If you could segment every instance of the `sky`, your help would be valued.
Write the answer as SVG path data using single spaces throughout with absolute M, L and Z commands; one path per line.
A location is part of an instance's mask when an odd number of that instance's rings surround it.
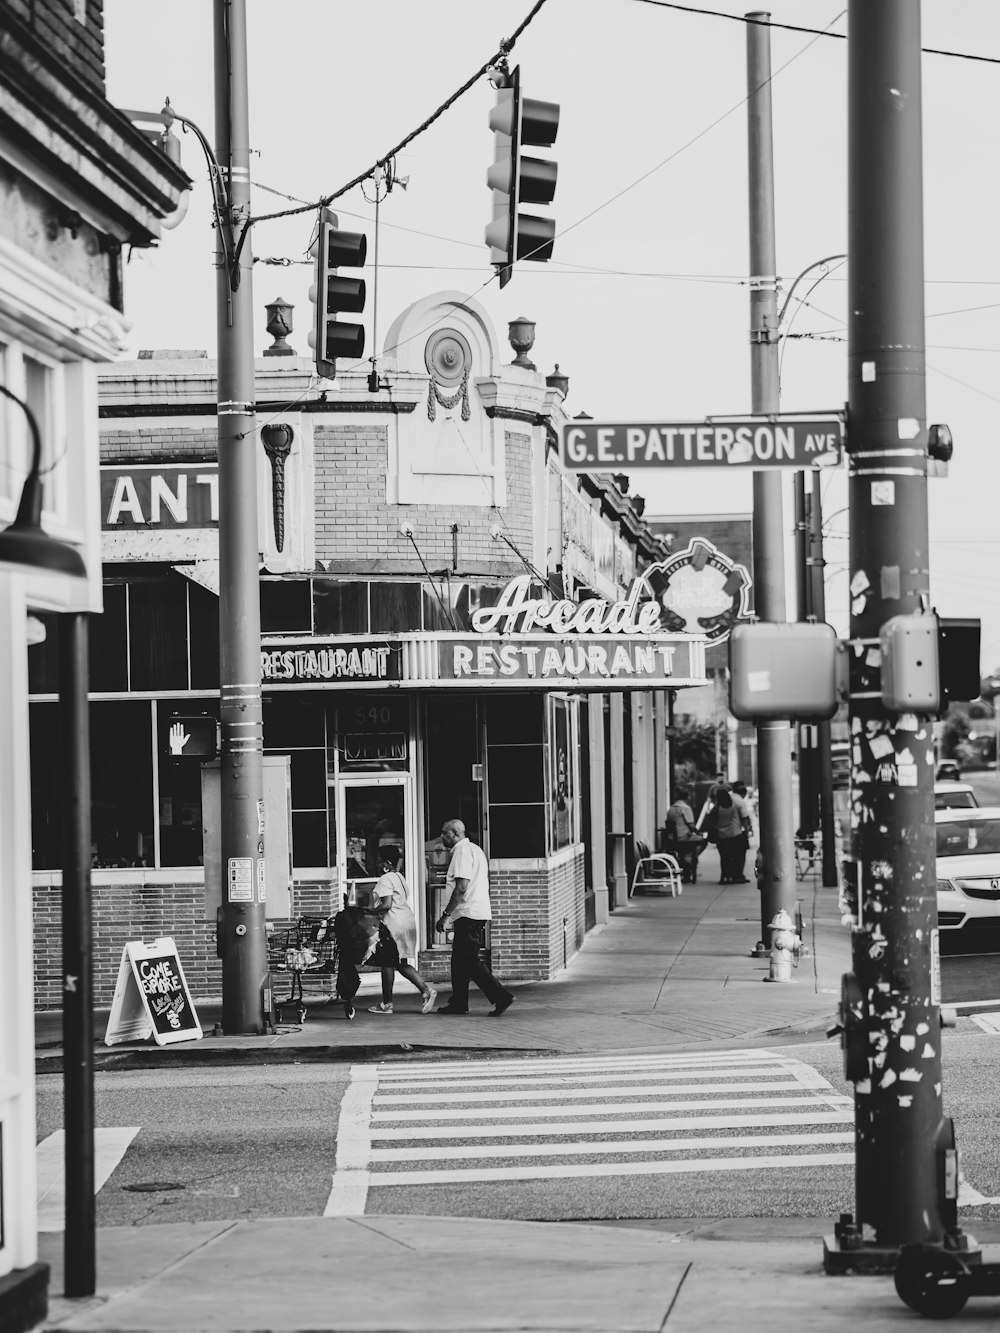
M 570 382 L 566 410 L 600 419 L 685 421 L 746 413 L 751 407 L 748 276 L 746 5 L 714 0 L 710 12 L 690 12 L 650 0 L 546 0 L 510 51 L 525 95 L 560 104 L 555 202 L 556 240 L 551 262 L 518 264 L 508 286 L 498 289 L 482 234 L 492 212 L 485 176 L 494 152 L 488 117 L 496 93 L 483 76 L 397 155 L 396 173 L 410 180 L 380 203 L 378 284 L 374 284 L 374 194 L 357 186 L 332 204 L 342 222 L 368 234 L 367 354 L 380 351 L 394 317 L 416 299 L 447 289 L 476 299 L 493 319 L 503 348 L 508 321 L 524 317 L 537 324 L 531 359 L 547 375 L 557 363 Z M 952 53 L 923 56 L 924 238 L 928 421 L 949 424 L 956 446 L 948 477 L 929 481 L 932 602 L 942 616 L 981 616 L 983 671 L 1000 665 L 1000 526 L 994 521 L 1000 466 L 1000 7 L 995 0 L 922 0 L 922 45 Z M 253 215 L 271 213 L 332 194 L 369 169 L 446 104 L 529 15 L 535 0 L 247 0 Z M 777 263 L 780 306 L 803 270 L 781 327 L 781 411 L 812 413 L 842 410 L 847 397 L 846 264 L 811 267 L 847 249 L 847 11 L 835 0 L 773 0 L 770 20 L 816 31 L 771 31 Z M 159 110 L 166 98 L 214 142 L 212 0 L 104 0 L 108 98 L 121 108 Z M 131 326 L 127 356 L 146 348 L 197 348 L 216 355 L 214 237 L 206 166 L 193 134 L 182 134 L 183 164 L 196 182 L 188 215 L 153 251 L 135 251 L 125 269 L 125 310 Z M 264 306 L 279 297 L 295 305 L 291 346 L 307 356 L 312 268 L 305 255 L 315 214 L 309 212 L 253 226 L 255 350 L 269 346 Z M 631 486 L 647 498 L 646 514 L 750 513 L 753 487 L 748 474 L 644 471 Z M 847 466 L 823 474 L 828 620 L 847 633 Z M 789 484 L 784 521 L 790 560 L 793 520 Z M 786 614 L 794 615 L 794 590 L 789 582 Z

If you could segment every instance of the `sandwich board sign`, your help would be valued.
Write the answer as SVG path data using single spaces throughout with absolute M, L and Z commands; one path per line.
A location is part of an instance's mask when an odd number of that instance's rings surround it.
M 147 944 L 141 941 L 127 942 L 123 949 L 105 1040 L 108 1046 L 128 1041 L 145 1040 L 152 1036 L 158 1046 L 201 1038 L 203 1034 L 184 976 L 175 941 L 167 936 Z

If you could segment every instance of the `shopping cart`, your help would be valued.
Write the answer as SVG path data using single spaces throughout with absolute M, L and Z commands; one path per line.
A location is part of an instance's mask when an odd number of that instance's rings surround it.
M 330 996 L 329 980 L 336 971 L 336 962 L 331 918 L 303 916 L 287 927 L 276 927 L 268 922 L 268 967 L 276 983 L 277 974 L 287 973 L 289 977 L 289 993 L 285 998 L 274 997 L 275 1022 L 290 1021 L 304 1022 L 307 1011 L 304 993 L 304 983 L 317 988 L 327 1000 Z

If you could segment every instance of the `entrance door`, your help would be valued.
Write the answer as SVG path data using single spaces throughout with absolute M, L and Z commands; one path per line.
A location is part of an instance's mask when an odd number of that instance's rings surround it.
M 406 878 L 413 894 L 416 889 L 417 877 L 413 857 L 414 842 L 408 789 L 409 777 L 394 775 L 341 780 L 338 785 L 337 836 L 342 899 L 345 904 L 371 906 L 371 889 L 381 875 L 379 855 L 388 845 L 397 848 L 401 854 L 398 869 Z

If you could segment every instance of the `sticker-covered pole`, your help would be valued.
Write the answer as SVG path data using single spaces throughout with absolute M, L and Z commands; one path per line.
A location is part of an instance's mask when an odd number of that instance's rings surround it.
M 935 965 L 937 940 L 933 787 L 933 718 L 927 714 L 889 712 L 881 700 L 880 630 L 890 617 L 929 610 L 928 537 L 923 282 L 920 7 L 907 0 L 850 0 L 848 49 L 849 157 L 848 421 L 850 548 L 849 716 L 852 757 L 850 806 L 852 875 L 856 890 L 852 951 L 854 976 L 846 978 L 842 1013 L 849 1076 L 855 1083 L 856 1218 L 842 1217 L 824 1258 L 829 1272 L 848 1267 L 892 1267 L 899 1247 L 910 1242 L 940 1242 L 957 1228 L 957 1166 L 951 1122 L 944 1117 L 942 1099 L 941 1023 Z

